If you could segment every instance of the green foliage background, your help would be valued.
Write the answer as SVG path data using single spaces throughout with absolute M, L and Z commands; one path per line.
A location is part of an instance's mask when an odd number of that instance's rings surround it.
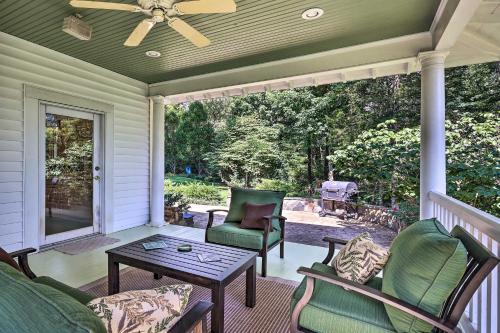
M 324 180 L 331 176 L 338 180 L 352 180 L 359 183 L 363 201 L 370 203 L 415 210 L 419 194 L 420 88 L 420 75 L 416 73 L 360 81 L 256 94 L 245 96 L 170 106 L 166 107 L 166 171 L 174 174 L 183 172 L 185 166 L 190 165 L 198 177 L 232 186 L 247 186 L 265 189 L 282 189 L 295 196 L 312 194 L 317 180 Z M 500 112 L 500 63 L 491 63 L 450 69 L 446 70 L 446 105 L 447 173 L 448 193 L 458 199 L 500 216 L 499 146 Z

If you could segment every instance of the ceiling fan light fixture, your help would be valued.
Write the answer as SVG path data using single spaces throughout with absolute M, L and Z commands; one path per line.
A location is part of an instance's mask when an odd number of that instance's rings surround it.
M 154 58 L 158 58 L 162 55 L 161 54 L 159 51 L 149 50 L 150 51 L 146 51 L 145 54 L 147 57 Z
M 312 20 L 320 18 L 324 13 L 324 10 L 320 8 L 312 8 L 305 10 L 302 14 L 302 18 L 306 20 Z

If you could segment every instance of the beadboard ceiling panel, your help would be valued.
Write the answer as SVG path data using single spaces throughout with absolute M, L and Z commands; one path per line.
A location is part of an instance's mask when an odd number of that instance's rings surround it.
M 238 8 L 237 13 L 184 16 L 185 20 L 212 40 L 210 47 L 199 49 L 176 33 L 165 24 L 159 24 L 154 28 L 139 47 L 133 48 L 124 47 L 123 43 L 135 27 L 144 17 L 142 13 L 102 10 L 77 10 L 69 5 L 69 0 L 1 0 L 0 5 L 0 30 L 7 33 L 147 83 L 153 83 L 223 70 L 348 46 L 428 31 L 440 0 L 243 0 L 236 0 Z M 92 40 L 81 41 L 61 31 L 63 18 L 79 12 L 93 28 Z M 301 18 L 301 12 L 312 7 L 321 7 L 326 13 L 319 19 L 307 22 Z M 162 56 L 156 59 L 145 57 L 146 50 L 160 51 Z M 131 3 L 136 4 L 135 0 L 115 0 L 114 2 Z

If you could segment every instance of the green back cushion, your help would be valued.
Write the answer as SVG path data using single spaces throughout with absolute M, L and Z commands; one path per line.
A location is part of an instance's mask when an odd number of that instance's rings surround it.
M 276 206 L 272 215 L 280 215 L 284 198 L 286 193 L 282 192 L 261 190 L 237 188 L 231 188 L 231 201 L 228 214 L 226 218 L 225 222 L 240 223 L 245 215 L 245 203 L 258 204 L 266 204 L 275 203 Z M 273 225 L 279 228 L 279 223 L 277 226 L 274 220 Z
M 382 288 L 383 292 L 403 300 L 435 315 L 439 315 L 444 303 L 457 285 L 465 272 L 467 261 L 467 251 L 459 239 L 452 237 L 436 219 L 427 219 L 413 224 L 398 235 L 390 248 L 391 256 L 384 269 Z M 398 332 L 428 332 L 432 331 L 432 326 L 410 315 L 404 313 L 390 306 L 385 305 L 389 317 L 393 325 Z
M 38 332 L 79 333 L 90 332 L 95 333 L 106 332 L 106 328 L 99 318 L 88 308 L 71 297 L 46 285 L 36 283 L 31 281 L 20 272 L 5 263 L 0 262 L 0 332 Z

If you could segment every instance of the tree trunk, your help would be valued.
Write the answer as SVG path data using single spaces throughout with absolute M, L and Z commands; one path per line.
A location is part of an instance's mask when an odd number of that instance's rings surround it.
M 307 145 L 308 143 L 307 150 L 307 161 L 308 165 L 307 170 L 307 176 L 308 184 L 311 185 L 313 181 L 312 170 L 312 153 L 311 142 L 309 138 Z
M 394 170 L 391 176 L 391 208 L 397 208 L 396 206 L 397 204 L 396 197 L 397 179 L 396 175 L 396 171 Z
M 245 173 L 245 188 L 249 188 L 249 186 L 250 178 L 248 173 Z
M 330 155 L 330 151 L 328 143 L 325 146 L 324 150 L 324 154 L 323 158 L 324 158 L 323 172 L 323 176 L 324 180 L 329 180 L 330 177 L 331 165 L 330 161 L 326 158 Z
M 377 205 L 382 206 L 383 204 L 383 195 L 384 191 L 383 189 L 383 185 L 382 183 L 378 183 L 378 192 Z
M 197 163 L 197 172 L 198 176 L 201 176 L 202 174 L 202 163 L 203 162 L 199 161 Z

